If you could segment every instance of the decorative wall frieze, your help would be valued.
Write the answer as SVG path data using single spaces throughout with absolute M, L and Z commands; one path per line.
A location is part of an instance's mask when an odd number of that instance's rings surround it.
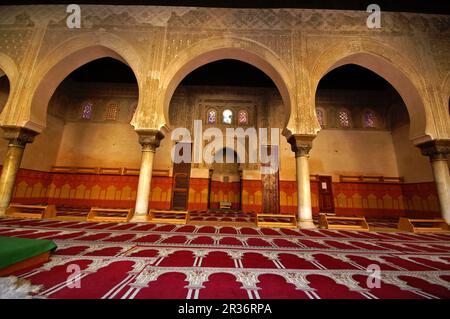
M 356 32 L 373 32 L 374 30 L 367 28 L 366 21 L 368 14 L 365 10 L 356 11 L 342 10 L 294 9 L 244 9 L 177 7 L 109 5 L 105 6 L 91 5 L 80 5 L 82 13 L 82 27 L 88 28 L 111 25 L 134 26 L 145 25 L 171 28 L 176 29 L 197 28 L 215 30 L 227 29 L 242 30 L 310 30 Z M 382 28 L 375 31 L 381 33 L 413 33 L 417 32 L 442 34 L 450 32 L 450 17 L 443 15 L 394 12 L 382 12 Z M 65 5 L 31 5 L 29 6 L 5 6 L 0 9 L 0 24 L 19 24 L 28 26 L 46 19 L 50 25 L 64 24 L 67 16 Z

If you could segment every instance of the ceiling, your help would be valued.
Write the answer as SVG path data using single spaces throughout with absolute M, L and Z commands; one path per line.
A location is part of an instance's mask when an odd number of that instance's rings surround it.
M 193 85 L 200 86 L 204 85 L 215 86 L 232 86 L 263 87 L 274 88 L 275 84 L 265 73 L 249 64 L 236 60 L 226 59 L 210 63 L 198 68 L 189 74 L 182 80 L 181 85 Z M 327 74 L 319 83 L 319 89 L 354 89 L 377 90 L 384 90 L 390 87 L 389 83 L 379 76 L 371 71 L 356 65 L 345 65 L 334 70 Z M 86 64 L 71 73 L 68 77 L 73 81 L 80 82 L 136 83 L 136 79 L 130 67 L 119 61 L 112 58 L 102 58 Z

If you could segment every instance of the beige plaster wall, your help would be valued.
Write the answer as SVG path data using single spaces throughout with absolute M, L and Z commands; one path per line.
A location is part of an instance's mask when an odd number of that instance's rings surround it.
M 399 126 L 392 129 L 392 138 L 396 156 L 399 175 L 404 177 L 407 183 L 434 181 L 433 175 L 428 157 L 422 155 L 419 148 L 415 147 L 408 137 L 409 135 L 409 124 Z
M 57 156 L 64 128 L 64 121 L 61 119 L 48 114 L 47 120 L 48 124 L 45 130 L 40 134 L 36 136 L 34 142 L 26 145 L 21 166 L 23 168 L 44 171 L 49 171 L 54 164 Z M 4 156 L 5 156 L 8 143 L 5 139 L 0 139 L 0 163 L 3 164 Z
M 85 123 L 69 122 L 65 126 L 58 155 L 56 161 L 56 165 L 61 166 L 77 166 L 100 167 L 120 167 L 139 168 L 141 154 L 138 140 L 138 136 L 131 125 L 123 123 Z
M 333 180 L 338 180 L 339 175 L 371 175 L 398 176 L 398 170 L 395 150 L 390 131 L 345 130 L 321 130 L 313 143 L 313 147 L 310 153 L 310 170 L 311 174 L 333 175 Z
M 48 171 L 54 165 L 58 152 L 64 128 L 64 121 L 49 114 L 47 119 L 48 125 L 42 133 L 36 136 L 34 142 L 26 145 L 21 166 L 23 168 L 44 171 Z M 3 137 L 0 141 L 0 164 L 3 164 L 5 154 L 7 149 L 8 143 Z

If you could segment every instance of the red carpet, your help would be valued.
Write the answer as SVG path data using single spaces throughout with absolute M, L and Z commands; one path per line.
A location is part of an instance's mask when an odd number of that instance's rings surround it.
M 450 234 L 419 234 L 287 229 L 198 225 L 124 224 L 45 220 L 23 220 L 6 218 L 0 220 L 0 235 L 30 238 L 44 238 L 54 240 L 59 247 L 50 262 L 35 268 L 25 270 L 15 274 L 30 281 L 34 285 L 43 285 L 38 297 L 53 298 L 293 298 L 450 298 Z M 371 263 L 381 267 L 381 288 L 370 288 L 366 285 L 369 273 L 365 270 Z M 71 288 L 73 283 L 68 280 L 68 265 L 78 265 L 81 271 L 79 275 L 81 288 Z

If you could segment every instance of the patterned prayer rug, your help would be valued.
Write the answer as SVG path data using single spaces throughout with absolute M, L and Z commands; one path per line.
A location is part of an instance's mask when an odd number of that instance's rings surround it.
M 292 298 L 450 298 L 450 234 L 416 234 L 392 232 L 367 232 L 324 230 L 310 230 L 203 225 L 185 225 L 117 223 L 96 223 L 72 221 L 12 219 L 4 218 L 0 220 L 0 236 L 53 239 L 58 246 L 50 261 L 40 266 L 18 272 L 13 275 L 42 287 L 34 296 L 40 298 L 208 298 L 236 298 L 243 299 Z

